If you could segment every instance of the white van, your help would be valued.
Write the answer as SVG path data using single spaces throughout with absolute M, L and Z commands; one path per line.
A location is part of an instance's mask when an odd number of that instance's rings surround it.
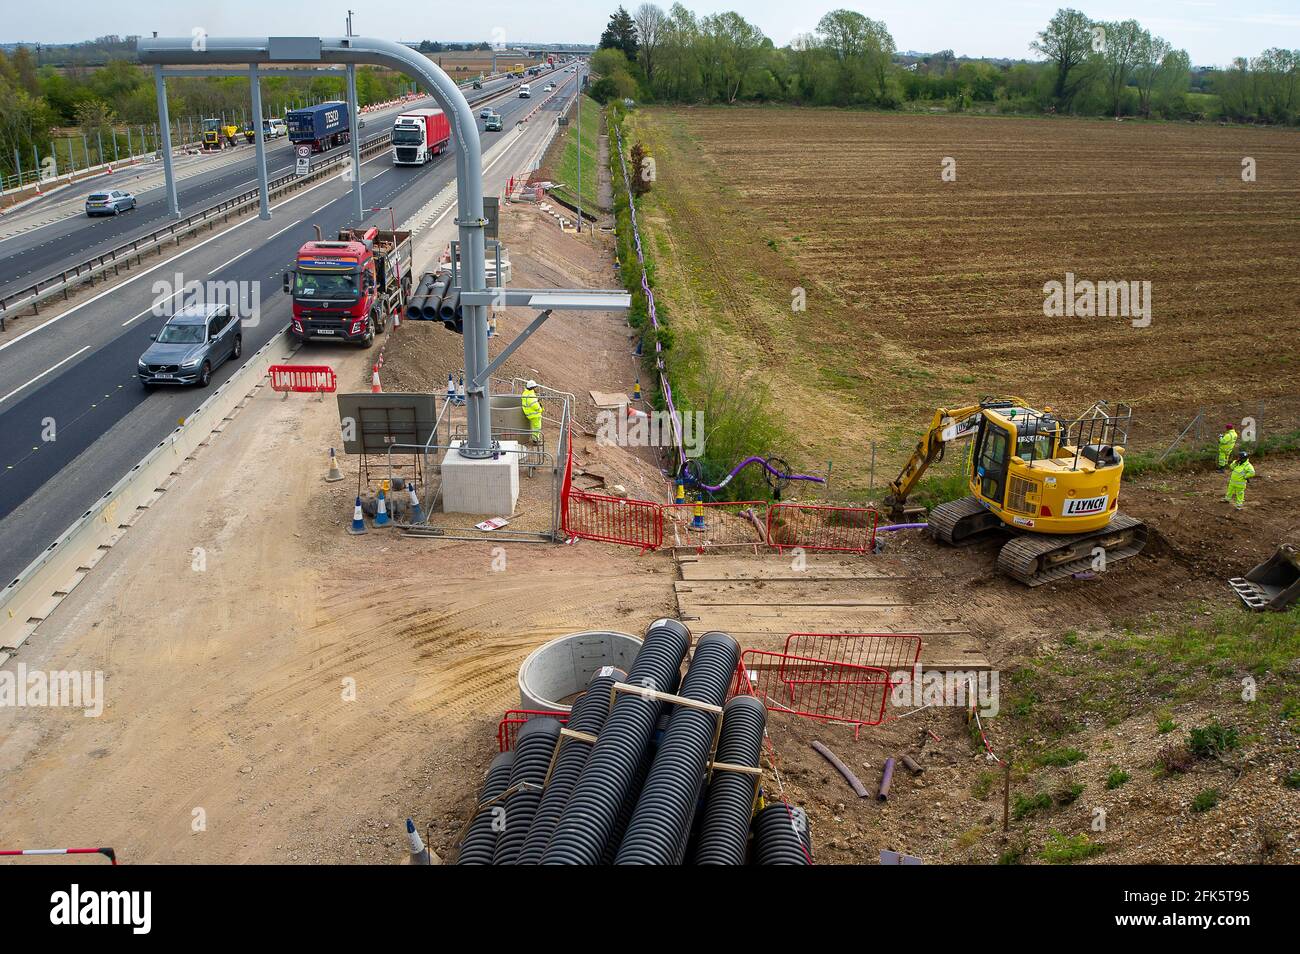
M 531 98 L 531 86 L 527 83 L 523 83 L 519 88 L 519 98 Z
M 284 120 L 275 118 L 263 119 L 263 134 L 265 138 L 279 138 L 287 135 L 287 126 Z

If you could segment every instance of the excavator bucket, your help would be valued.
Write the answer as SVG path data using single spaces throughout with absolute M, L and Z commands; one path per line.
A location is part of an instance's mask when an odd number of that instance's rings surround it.
M 1249 608 L 1256 610 L 1283 610 L 1300 599 L 1300 552 L 1291 544 L 1282 544 L 1274 555 L 1248 572 L 1244 578 L 1233 578 L 1228 581 L 1236 593 Z

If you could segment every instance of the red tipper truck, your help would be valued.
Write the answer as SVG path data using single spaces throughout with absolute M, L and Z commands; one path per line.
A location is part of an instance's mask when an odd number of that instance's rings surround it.
M 404 113 L 396 118 L 392 132 L 393 153 L 395 165 L 423 165 L 444 151 L 450 139 L 449 121 L 441 109 L 427 108 Z
M 309 241 L 298 250 L 295 266 L 284 274 L 284 291 L 292 296 L 291 335 L 300 340 L 324 338 L 354 342 L 369 348 L 377 332 L 383 332 L 394 309 L 404 309 L 411 290 L 412 241 L 410 231 L 391 231 L 375 228 L 340 231 L 338 241 Z

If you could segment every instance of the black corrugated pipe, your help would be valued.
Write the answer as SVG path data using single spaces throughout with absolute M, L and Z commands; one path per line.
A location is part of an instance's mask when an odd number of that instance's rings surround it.
M 520 728 L 515 745 L 515 759 L 510 778 L 510 787 L 521 786 L 504 801 L 503 827 L 495 848 L 492 864 L 507 865 L 515 863 L 531 825 L 541 797 L 541 789 L 557 742 L 560 736 L 561 724 L 557 719 L 543 717 L 531 719 Z
M 745 773 L 715 769 L 706 793 L 702 817 L 692 859 L 696 865 L 745 865 L 748 836 L 753 810 L 753 800 L 757 779 Z M 723 726 L 715 762 L 758 768 L 766 719 L 766 707 L 755 697 L 746 695 L 733 697 L 724 707 Z
M 665 706 L 661 712 L 652 731 L 650 744 L 646 748 L 619 812 L 617 820 L 604 849 L 600 863 L 605 866 L 614 864 L 617 853 L 634 812 L 659 744 L 668 724 L 671 706 Z
M 493 822 L 496 815 L 493 810 L 498 804 L 479 810 L 471 823 L 459 850 L 457 864 L 491 865 L 498 835 Z M 515 757 L 514 752 L 502 752 L 496 756 L 489 766 L 476 804 L 480 805 L 500 795 L 507 789 Z
M 619 864 L 680 864 L 696 810 L 719 717 L 712 712 L 682 705 L 674 708 L 614 863 Z M 709 705 L 720 706 L 736 674 L 740 648 L 736 640 L 723 632 L 708 632 L 697 641 L 679 696 Z
M 761 865 L 811 865 L 812 850 L 811 835 L 807 816 L 802 808 L 782 802 L 774 802 L 769 804 L 754 817 L 753 863 Z
M 620 693 L 566 805 L 541 861 L 545 864 L 595 864 L 599 862 L 651 739 L 651 734 L 664 704 L 646 694 Z M 628 674 L 627 683 L 669 693 L 676 692 L 682 661 L 690 644 L 690 632 L 677 620 L 661 619 L 652 623 Z
M 516 864 L 538 864 L 589 755 L 593 744 L 569 736 L 563 740 L 551 774 L 517 860 Z M 614 667 L 603 667 L 594 674 L 582 696 L 574 702 L 566 728 L 598 736 L 610 710 L 610 688 L 616 682 L 626 682 L 627 672 Z

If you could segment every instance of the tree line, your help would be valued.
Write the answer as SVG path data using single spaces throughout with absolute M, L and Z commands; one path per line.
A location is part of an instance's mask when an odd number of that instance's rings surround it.
M 940 105 L 949 109 L 1175 119 L 1224 119 L 1243 122 L 1300 124 L 1300 50 L 1270 49 L 1253 58 L 1240 57 L 1227 69 L 1194 69 L 1187 54 L 1133 20 L 1098 21 L 1075 9 L 1059 9 L 1029 45 L 1040 61 L 960 59 L 949 50 L 921 57 L 901 55 L 885 23 L 848 9 L 830 10 L 813 31 L 780 48 L 736 11 L 698 16 L 678 2 L 668 10 L 646 2 L 630 13 L 622 6 L 611 16 L 593 60 L 593 95 L 604 101 L 614 98 L 680 103 L 770 102 L 891 109 Z

